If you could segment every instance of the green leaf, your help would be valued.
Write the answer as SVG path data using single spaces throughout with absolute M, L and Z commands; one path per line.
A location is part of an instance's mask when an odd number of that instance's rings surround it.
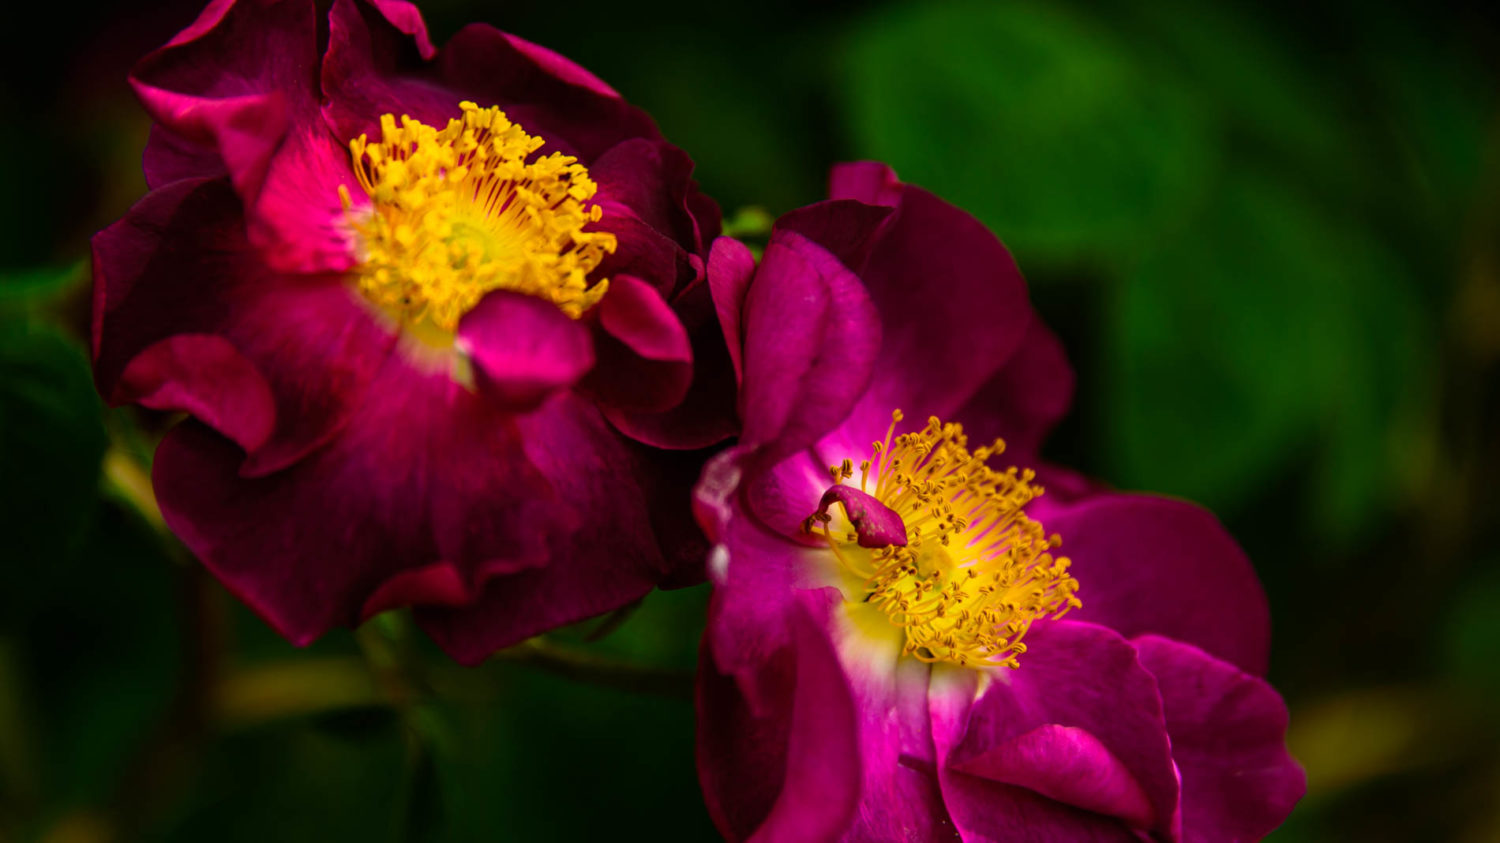
M 84 351 L 75 342 L 52 329 L 19 320 L 0 320 L 0 479 L 0 533 L 6 538 L 8 563 L 0 580 L 0 606 L 7 621 L 18 618 L 50 576 L 62 575 L 67 560 L 80 541 L 96 506 L 99 469 L 106 444 L 100 406 Z
M 1333 539 L 1351 538 L 1402 491 L 1395 481 L 1405 443 L 1390 434 L 1421 409 L 1433 359 L 1424 315 L 1399 260 L 1363 231 L 1323 212 L 1295 191 L 1246 169 L 1219 187 L 1217 200 L 1201 219 L 1142 260 L 1120 286 L 1110 314 L 1108 422 L 1118 478 L 1126 485 L 1190 497 L 1226 514 L 1244 503 L 1277 473 L 1295 468 L 1310 481 L 1316 526 Z
M 1139 242 L 1192 207 L 1215 163 L 1210 126 L 1171 78 L 1152 73 L 1120 42 L 1056 6 L 1021 3 L 992 4 L 960 3 L 892 7 L 876 15 L 853 36 L 845 63 L 848 113 L 857 154 L 888 161 L 906 181 L 928 187 L 983 220 L 1020 255 L 1022 264 L 1066 262 L 1135 251 Z
M 39 267 L 22 270 L 8 270 L 0 274 L 0 311 L 17 309 L 33 303 L 46 302 L 61 297 L 88 280 L 87 263 L 81 262 L 69 266 L 59 267 Z
M 1490 572 L 1476 577 L 1463 588 L 1456 591 L 1452 606 L 1443 613 L 1445 619 L 1441 650 L 1447 673 L 1465 688 L 1492 696 L 1500 691 L 1500 576 L 1492 572 L 1500 569 L 1491 558 L 1474 566 L 1474 570 Z

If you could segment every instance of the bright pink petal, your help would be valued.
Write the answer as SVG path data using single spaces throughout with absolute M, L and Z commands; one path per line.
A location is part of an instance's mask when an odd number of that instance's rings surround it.
M 868 650 L 844 640 L 840 655 L 853 692 L 859 723 L 859 743 L 863 776 L 860 805 L 844 841 L 914 840 L 933 841 L 958 839 L 940 791 L 927 695 L 931 670 L 927 664 L 899 656 L 899 647 Z
M 729 840 L 782 841 L 817 841 L 834 839 L 847 827 L 860 795 L 859 748 L 852 697 L 832 646 L 822 628 L 824 621 L 811 616 L 819 601 L 795 604 L 783 621 L 790 633 L 785 645 L 768 654 L 755 668 L 732 675 L 719 671 L 711 637 L 704 637 L 698 681 L 698 770 L 709 811 L 722 834 Z M 722 595 L 715 598 L 714 607 L 723 605 Z
M 744 379 L 739 409 L 744 425 L 741 443 L 767 449 L 765 460 L 774 461 L 809 446 L 844 419 L 871 381 L 877 350 L 881 348 L 881 329 L 877 312 L 860 281 L 835 256 L 794 231 L 773 235 L 747 294 L 742 319 L 744 342 Z
M 954 770 L 1000 783 L 1024 787 L 1059 802 L 1096 813 L 1116 817 L 1134 827 L 1174 836 L 1178 801 L 1178 786 L 1159 696 L 1151 674 L 1141 666 L 1130 644 L 1106 628 L 1072 621 L 1055 621 L 1036 625 L 1027 637 L 1028 648 L 1018 669 L 1000 672 L 972 707 L 963 737 L 944 762 Z
M 536 297 L 497 290 L 485 296 L 459 323 L 458 348 L 473 362 L 475 378 L 483 391 L 504 407 L 513 411 L 530 411 L 555 392 L 570 388 L 592 368 L 594 361 L 592 342 L 587 330 L 548 301 Z
M 607 406 L 644 411 L 659 411 L 671 408 L 681 401 L 692 379 L 693 366 L 691 341 L 676 314 L 651 285 L 632 276 L 616 276 L 597 308 L 600 330 L 595 335 L 597 365 L 585 383 L 586 390 Z
M 1287 709 L 1278 694 L 1266 682 L 1189 645 L 1148 634 L 1135 640 L 1142 664 L 1155 676 L 1161 694 L 1174 757 L 1181 772 L 1183 836 L 1190 843 L 1259 840 L 1282 823 L 1305 792 L 1305 774 L 1286 749 Z
M 1269 612 L 1264 592 L 1247 557 L 1210 512 L 1191 503 L 1146 495 L 1099 493 L 1068 503 L 1045 495 L 1032 506 L 1032 515 L 1063 540 L 1059 553 L 1073 560 L 1071 572 L 1080 581 L 1079 596 L 1084 606 L 1068 617 L 1106 625 L 1126 636 L 1154 633 L 1189 642 L 1256 675 L 1265 675 L 1269 650 Z
M 945 764 L 937 767 L 943 798 L 962 841 L 972 843 L 1138 843 L 1140 837 L 1119 820 L 1055 801 L 1032 790 L 965 773 Z M 950 758 L 964 736 L 975 697 L 978 675 L 970 671 L 943 668 L 936 672 L 929 696 L 934 743 L 938 758 Z

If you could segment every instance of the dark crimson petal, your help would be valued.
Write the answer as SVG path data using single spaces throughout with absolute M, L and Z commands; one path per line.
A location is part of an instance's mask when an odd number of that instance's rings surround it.
M 717 202 L 701 192 L 695 181 L 690 181 L 686 204 L 695 224 L 695 238 L 693 252 L 705 255 L 709 247 L 720 234 L 722 230 L 722 212 Z
M 1004 439 L 1007 451 L 995 461 L 1007 464 L 1034 465 L 1036 453 L 1045 437 L 1071 406 L 1075 377 L 1061 343 L 1039 316 L 1033 313 L 1022 343 L 999 371 L 962 407 L 954 413 L 952 421 L 961 422 L 973 442 L 989 442 L 998 437 Z
M 672 309 L 649 284 L 631 276 L 616 276 L 596 309 L 600 330 L 595 331 L 596 365 L 582 386 L 604 405 L 614 408 L 657 412 L 671 408 L 681 402 L 692 380 L 693 369 L 692 346 L 686 330 Z
M 311 0 L 280 2 L 273 0 L 239 0 L 211 4 L 193 24 L 163 47 L 144 58 L 131 73 L 131 82 L 151 118 L 181 139 L 215 150 L 227 165 L 242 196 L 257 195 L 271 157 L 288 126 L 301 114 L 315 113 L 317 97 L 315 12 Z
M 1032 316 L 1024 281 L 1006 248 L 975 218 L 921 189 L 907 186 L 893 216 L 886 222 L 861 274 L 881 321 L 883 339 L 871 384 L 851 416 L 856 429 L 884 430 L 892 409 L 900 408 L 917 423 L 933 414 L 946 420 L 1007 362 L 1021 344 Z
M 132 74 L 132 83 L 146 110 L 162 128 L 148 152 L 146 163 L 150 181 L 156 185 L 189 175 L 210 175 L 205 153 L 216 153 L 245 204 L 251 239 L 265 250 L 268 262 L 285 271 L 342 271 L 353 263 L 349 245 L 340 225 L 342 214 L 336 190 L 340 183 L 354 184 L 347 148 L 327 134 L 318 115 L 319 100 L 316 14 L 312 2 L 241 0 L 212 7 L 191 27 L 172 42 L 143 59 Z
M 797 233 L 786 231 L 774 233 L 746 296 L 742 320 L 744 343 L 744 379 L 740 402 L 744 444 L 767 449 L 763 459 L 772 462 L 807 447 L 843 420 L 872 379 L 876 352 L 882 347 L 879 315 L 859 280 L 833 255 Z
M 458 349 L 473 362 L 475 380 L 483 392 L 508 411 L 532 410 L 556 391 L 570 388 L 592 368 L 594 361 L 592 341 L 586 328 L 545 299 L 506 291 L 493 291 L 460 320 L 457 341 Z
M 430 39 L 425 23 L 418 8 L 412 3 L 405 0 L 363 0 L 372 6 L 398 31 L 413 38 L 419 55 L 424 59 L 430 59 L 436 54 L 436 50 Z
M 1267 683 L 1192 646 L 1149 634 L 1134 640 L 1143 665 L 1154 675 L 1161 693 L 1173 754 L 1181 774 L 1183 838 L 1188 843 L 1234 840 L 1257 841 L 1281 824 L 1305 792 L 1305 774 L 1286 749 L 1287 709 L 1278 694 Z
M 835 839 L 847 828 L 860 797 L 860 751 L 855 728 L 856 716 L 850 691 L 830 642 L 821 628 L 824 622 L 809 616 L 820 609 L 815 595 L 808 602 L 799 601 L 782 621 L 789 631 L 788 643 L 769 654 L 752 670 L 729 676 L 718 669 L 711 638 L 706 635 L 701 650 L 697 695 L 698 725 L 697 760 L 700 780 L 710 814 L 721 833 L 729 840 L 812 841 Z M 711 619 L 724 598 L 721 593 L 710 608 Z
M 541 68 L 552 75 L 568 83 L 585 88 L 606 97 L 619 98 L 618 92 L 589 71 L 554 51 L 511 34 L 504 34 L 508 42 L 518 51 L 534 61 Z
M 713 242 L 707 268 L 707 277 L 717 317 L 732 364 L 737 383 L 743 379 L 743 351 L 742 340 L 744 304 L 755 269 L 755 258 L 747 246 L 729 237 L 721 237 Z
M 720 442 L 736 433 L 739 427 L 735 409 L 737 392 L 731 361 L 713 309 L 707 282 L 702 280 L 673 301 L 672 308 L 689 333 L 693 363 L 692 380 L 682 401 L 670 409 L 659 413 L 633 411 L 610 407 L 602 408 L 610 422 L 632 439 L 658 448 L 687 449 L 703 448 Z
M 143 154 L 143 169 L 147 185 L 150 190 L 156 190 L 174 181 L 192 178 L 213 178 L 228 177 L 229 171 L 216 149 L 187 139 L 154 122 L 150 129 L 147 144 Z
M 550 560 L 545 568 L 491 578 L 475 603 L 462 609 L 419 609 L 415 615 L 418 622 L 453 659 L 465 664 L 478 663 L 495 651 L 547 630 L 621 607 L 643 596 L 670 570 L 659 549 L 651 515 L 641 491 L 641 475 L 650 469 L 603 420 L 596 409 L 575 396 L 563 393 L 535 412 L 516 417 L 516 431 L 530 464 L 548 481 L 557 500 L 567 507 L 567 520 L 546 512 L 564 528 L 545 532 Z M 535 493 L 525 485 L 474 467 L 475 486 L 454 493 L 456 500 L 473 500 L 478 507 L 496 493 L 523 498 Z M 536 533 L 548 525 L 544 521 L 530 526 L 524 519 L 513 528 L 518 536 Z M 454 507 L 451 528 L 463 530 L 462 511 Z
M 847 199 L 867 204 L 894 207 L 901 201 L 903 186 L 892 169 L 884 163 L 872 161 L 860 161 L 835 165 L 831 170 L 829 181 L 829 197 L 834 200 Z
M 617 245 L 615 251 L 607 255 L 590 276 L 591 280 L 627 275 L 647 280 L 663 298 L 672 298 L 680 287 L 691 284 L 701 273 L 701 267 L 694 265 L 695 257 L 665 235 L 636 217 L 625 206 L 611 205 L 599 222 L 591 225 L 591 229 L 616 235 Z
M 1146 495 L 1111 493 L 1089 494 L 1073 502 L 1056 499 L 1049 492 L 1027 510 L 1063 542 L 1059 552 L 1073 561 L 1071 572 L 1079 581 L 1082 606 L 1068 616 L 1108 626 L 1128 637 L 1152 632 L 1190 643 L 1255 675 L 1265 675 L 1269 654 L 1269 612 L 1264 592 L 1247 557 L 1209 511 L 1187 502 Z
M 559 148 L 576 155 L 588 166 L 609 149 L 631 138 L 659 138 L 659 133 L 649 115 L 609 93 L 601 93 L 598 85 L 578 84 L 577 74 L 555 75 L 556 61 L 537 61 L 534 45 L 518 49 L 519 40 L 487 25 L 473 24 L 459 31 L 438 55 L 438 74 L 444 86 L 482 105 L 499 105 L 512 120 L 549 141 L 549 148 Z
M 347 283 L 338 276 L 286 276 L 268 269 L 246 238 L 238 199 L 226 182 L 185 180 L 149 194 L 121 220 L 94 237 L 93 351 L 96 385 L 111 403 L 151 400 L 157 408 L 189 411 L 247 449 L 245 473 L 267 473 L 298 459 L 341 429 L 395 342 L 395 334 L 370 314 Z M 245 402 L 259 390 L 245 369 L 252 366 L 274 397 L 274 431 L 264 438 L 246 436 L 260 424 Z M 161 341 L 181 335 L 217 335 L 247 362 L 240 366 L 222 347 L 200 359 L 175 353 L 181 347 Z M 234 371 L 233 380 L 224 380 L 227 365 Z M 250 392 L 234 392 L 232 383 Z
M 1152 675 L 1141 666 L 1131 645 L 1107 628 L 1068 620 L 1037 623 L 1031 630 L 1019 668 L 1001 673 L 973 704 L 962 738 L 944 762 L 956 771 L 1010 785 L 1025 787 L 1060 802 L 1123 820 L 1134 827 L 1176 837 L 1179 791 L 1160 698 Z
M 577 155 L 587 164 L 615 145 L 632 137 L 660 137 L 649 117 L 624 102 L 585 71 L 564 63 L 561 57 L 483 24 L 464 27 L 428 64 L 408 35 L 376 10 L 352 0 L 337 0 L 330 18 L 330 42 L 323 64 L 322 89 L 328 100 L 323 113 L 339 140 L 349 140 L 363 133 L 376 137 L 381 114 L 407 114 L 429 125 L 444 125 L 447 119 L 458 115 L 458 102 L 469 99 L 484 107 L 499 105 L 514 122 L 547 141 L 547 148 Z
M 794 231 L 821 246 L 836 256 L 852 271 L 861 274 L 892 213 L 890 209 L 846 200 L 829 200 L 800 208 L 787 213 L 776 221 L 775 229 Z
M 589 174 L 599 187 L 594 202 L 602 207 L 606 215 L 614 213 L 629 213 L 669 238 L 681 248 L 696 252 L 698 239 L 694 217 L 688 209 L 687 199 L 693 163 L 686 153 L 665 141 L 645 138 L 630 138 L 604 152 L 589 168 Z
M 822 496 L 817 513 L 824 516 L 835 503 L 842 507 L 848 519 L 855 527 L 859 546 L 870 548 L 907 545 L 907 537 L 905 524 L 897 513 L 872 496 L 851 486 L 841 484 L 832 486 Z
M 166 523 L 221 581 L 293 643 L 306 644 L 330 627 L 360 621 L 372 600 L 390 606 L 430 599 L 452 602 L 452 596 L 435 592 L 431 581 L 410 573 L 438 562 L 449 562 L 460 571 L 471 602 L 488 579 L 545 562 L 555 534 L 571 527 L 560 513 L 553 488 L 528 460 L 515 425 L 442 373 L 423 373 L 392 355 L 343 434 L 296 464 L 262 478 L 239 475 L 240 449 L 193 421 L 174 429 L 158 449 L 152 477 Z
M 391 17 L 369 3 L 356 0 L 335 0 L 329 18 L 329 42 L 321 67 L 321 90 L 327 99 L 322 112 L 335 137 L 346 143 L 364 134 L 376 140 L 382 137 L 378 119 L 385 114 L 406 115 L 439 129 L 458 116 L 461 96 L 435 83 L 426 69 L 426 60 L 434 54 L 423 26 L 415 39 L 410 28 L 393 23 Z M 420 15 L 414 21 L 420 26 Z
M 256 450 L 274 433 L 276 422 L 275 396 L 255 366 L 227 340 L 218 336 L 199 334 L 178 334 L 156 341 L 130 360 L 109 398 L 121 403 L 127 400 L 156 410 L 185 412 L 200 419 L 250 453 Z

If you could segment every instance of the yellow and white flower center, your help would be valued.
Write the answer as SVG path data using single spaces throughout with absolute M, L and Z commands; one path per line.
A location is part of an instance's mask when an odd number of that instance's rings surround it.
M 863 549 L 846 518 L 829 512 L 809 518 L 805 529 L 826 539 L 845 573 L 845 595 L 851 612 L 880 611 L 890 624 L 904 631 L 903 653 L 925 662 L 945 661 L 971 667 L 1015 667 L 1026 648 L 1022 640 L 1036 618 L 1058 618 L 1079 605 L 1077 580 L 1068 575 L 1070 560 L 1051 554 L 1061 541 L 1022 511 L 1042 491 L 1030 470 L 993 471 L 985 462 L 1005 448 L 1002 440 L 970 452 L 960 424 L 943 424 L 934 416 L 923 430 L 895 435 L 895 426 L 904 418 L 898 409 L 884 441 L 872 443 L 873 459 L 859 464 L 859 488 L 898 514 L 906 526 L 907 544 Z M 843 484 L 854 478 L 854 464 L 848 459 L 829 469 L 834 483 Z
M 363 135 L 350 143 L 355 174 L 370 203 L 356 205 L 346 185 L 338 188 L 359 261 L 355 274 L 362 295 L 422 338 L 450 341 L 460 319 L 489 291 L 504 289 L 545 298 L 576 319 L 607 291 L 606 279 L 590 284 L 588 276 L 617 245 L 613 234 L 582 230 L 602 217 L 600 206 L 588 204 L 597 189 L 586 168 L 573 157 L 557 153 L 531 158 L 545 142 L 510 121 L 500 109 L 463 102 L 461 116 L 440 130 L 407 117 L 382 116 L 382 140 L 373 142 Z

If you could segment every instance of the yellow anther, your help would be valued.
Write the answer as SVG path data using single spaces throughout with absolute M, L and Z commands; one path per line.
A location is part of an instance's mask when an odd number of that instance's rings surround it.
M 993 470 L 985 462 L 1005 449 L 1001 440 L 970 453 L 962 427 L 931 418 L 921 431 L 896 435 L 895 428 L 904 416 L 897 410 L 883 442 L 872 443 L 873 459 L 860 463 L 862 488 L 900 515 L 907 528 L 908 545 L 879 548 L 863 555 L 843 553 L 842 542 L 853 542 L 854 534 L 835 533 L 809 519 L 807 529 L 825 538 L 843 566 L 863 581 L 863 594 L 848 595 L 850 605 L 874 605 L 886 613 L 890 623 L 905 630 L 903 653 L 926 662 L 946 661 L 973 667 L 1016 667 L 1026 648 L 1022 639 L 1037 618 L 1056 618 L 1081 605 L 1077 597 L 1078 581 L 1068 575 L 1070 561 L 1050 554 L 1061 542 L 1023 512 L 1025 506 L 1042 493 L 1031 470 Z M 851 478 L 853 462 L 847 458 L 829 472 L 836 483 Z
M 617 245 L 613 234 L 582 230 L 602 217 L 600 207 L 586 204 L 597 190 L 585 167 L 572 157 L 557 152 L 528 160 L 545 143 L 509 120 L 501 110 L 464 102 L 461 116 L 439 129 L 404 116 L 383 115 L 379 142 L 363 135 L 350 143 L 355 176 L 369 202 L 356 204 L 347 185 L 338 190 L 360 262 L 355 274 L 361 291 L 369 300 L 410 326 L 451 336 L 461 317 L 491 290 L 504 289 L 545 298 L 576 319 L 607 291 L 607 280 L 588 285 L 587 277 Z

